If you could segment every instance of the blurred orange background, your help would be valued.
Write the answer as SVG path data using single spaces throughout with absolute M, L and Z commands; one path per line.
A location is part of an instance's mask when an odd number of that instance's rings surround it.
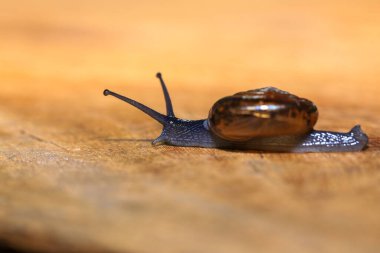
M 170 81 L 170 87 L 182 85 L 189 86 L 231 87 L 232 92 L 269 84 L 303 91 L 306 85 L 308 91 L 323 90 L 320 95 L 328 97 L 330 92 L 341 91 L 342 97 L 336 99 L 347 99 L 358 106 L 363 100 L 370 105 L 379 105 L 374 97 L 379 94 L 380 46 L 380 21 L 379 16 L 380 2 L 372 0 L 358 1 L 302 1 L 298 0 L 278 1 L 126 1 L 119 0 L 103 1 L 73 1 L 23 0 L 17 1 L 2 1 L 0 13 L 0 79 L 5 89 L 10 85 L 31 86 L 43 83 L 51 85 L 58 80 L 54 86 L 77 83 L 140 85 L 150 84 L 156 71 L 162 71 Z
M 22 248 L 57 252 L 55 247 L 63 247 L 64 253 L 71 244 L 73 253 L 77 249 L 107 249 L 112 252 L 250 252 L 254 249 L 259 252 L 369 252 L 378 251 L 380 201 L 378 183 L 380 137 L 380 0 L 308 0 L 194 1 L 55 0 L 0 0 L 0 163 L 0 187 L 0 212 L 0 239 Z M 161 132 L 161 126 L 130 106 L 101 95 L 105 88 L 127 95 L 164 113 L 164 98 L 154 74 L 161 70 L 170 90 L 177 117 L 192 119 L 206 118 L 211 105 L 219 98 L 241 91 L 267 86 L 274 86 L 314 101 L 321 112 L 317 129 L 346 131 L 360 123 L 370 138 L 370 146 L 367 151 L 351 154 L 269 154 L 175 147 L 152 147 L 149 142 Z

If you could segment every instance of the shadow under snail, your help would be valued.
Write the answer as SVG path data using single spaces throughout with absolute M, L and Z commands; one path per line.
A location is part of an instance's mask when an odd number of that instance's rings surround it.
M 365 148 L 368 142 L 368 138 L 358 124 L 347 133 L 324 131 L 318 131 L 313 129 L 318 117 L 318 111 L 313 102 L 273 87 L 268 87 L 236 93 L 235 95 L 225 97 L 217 101 L 210 110 L 208 119 L 196 120 L 186 120 L 175 117 L 170 97 L 168 91 L 160 73 L 157 73 L 157 77 L 160 81 L 165 98 L 167 114 L 164 115 L 136 101 L 105 89 L 103 95 L 111 95 L 126 102 L 139 109 L 163 125 L 162 134 L 151 143 L 154 145 L 163 144 L 179 146 L 213 148 L 281 152 L 344 152 L 359 151 Z

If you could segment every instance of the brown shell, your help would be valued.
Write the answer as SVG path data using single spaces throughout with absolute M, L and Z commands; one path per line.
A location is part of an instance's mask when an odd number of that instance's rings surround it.
M 283 135 L 299 135 L 308 133 L 312 130 L 318 118 L 318 111 L 314 103 L 306 99 L 298 97 L 287 92 L 271 87 L 267 87 L 238 93 L 232 96 L 225 97 L 216 102 L 211 109 L 209 114 L 208 123 L 210 128 L 215 134 L 224 139 L 234 141 L 244 141 L 258 137 L 265 137 Z

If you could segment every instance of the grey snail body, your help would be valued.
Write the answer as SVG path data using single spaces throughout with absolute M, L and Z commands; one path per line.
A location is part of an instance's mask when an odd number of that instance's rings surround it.
M 196 120 L 185 120 L 175 117 L 170 97 L 168 91 L 160 73 L 156 75 L 160 80 L 166 103 L 167 114 L 164 115 L 136 101 L 105 89 L 103 95 L 111 95 L 124 101 L 143 111 L 163 125 L 163 130 L 160 136 L 153 141 L 153 145 L 163 144 L 177 146 L 246 150 L 252 150 L 274 152 L 347 152 L 363 150 L 368 142 L 368 138 L 358 125 L 346 133 L 313 130 L 318 117 L 318 109 L 311 101 L 272 87 L 267 87 L 238 93 L 232 96 L 223 98 L 216 102 L 210 111 L 208 119 Z

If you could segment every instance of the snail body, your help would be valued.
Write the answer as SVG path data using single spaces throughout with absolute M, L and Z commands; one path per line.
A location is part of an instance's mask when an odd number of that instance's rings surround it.
M 153 145 L 163 144 L 177 146 L 213 148 L 266 151 L 275 152 L 341 152 L 360 151 L 368 144 L 368 138 L 358 125 L 346 133 L 313 130 L 318 118 L 318 111 L 313 102 L 273 87 L 268 87 L 242 92 L 220 99 L 212 106 L 207 119 L 197 120 L 186 120 L 175 117 L 170 97 L 165 84 L 160 73 L 156 75 L 160 80 L 166 103 L 167 114 L 164 115 L 136 101 L 108 90 L 103 91 L 104 96 L 111 95 L 124 101 L 134 106 L 149 115 L 163 125 L 163 130 L 160 136 L 153 141 Z

